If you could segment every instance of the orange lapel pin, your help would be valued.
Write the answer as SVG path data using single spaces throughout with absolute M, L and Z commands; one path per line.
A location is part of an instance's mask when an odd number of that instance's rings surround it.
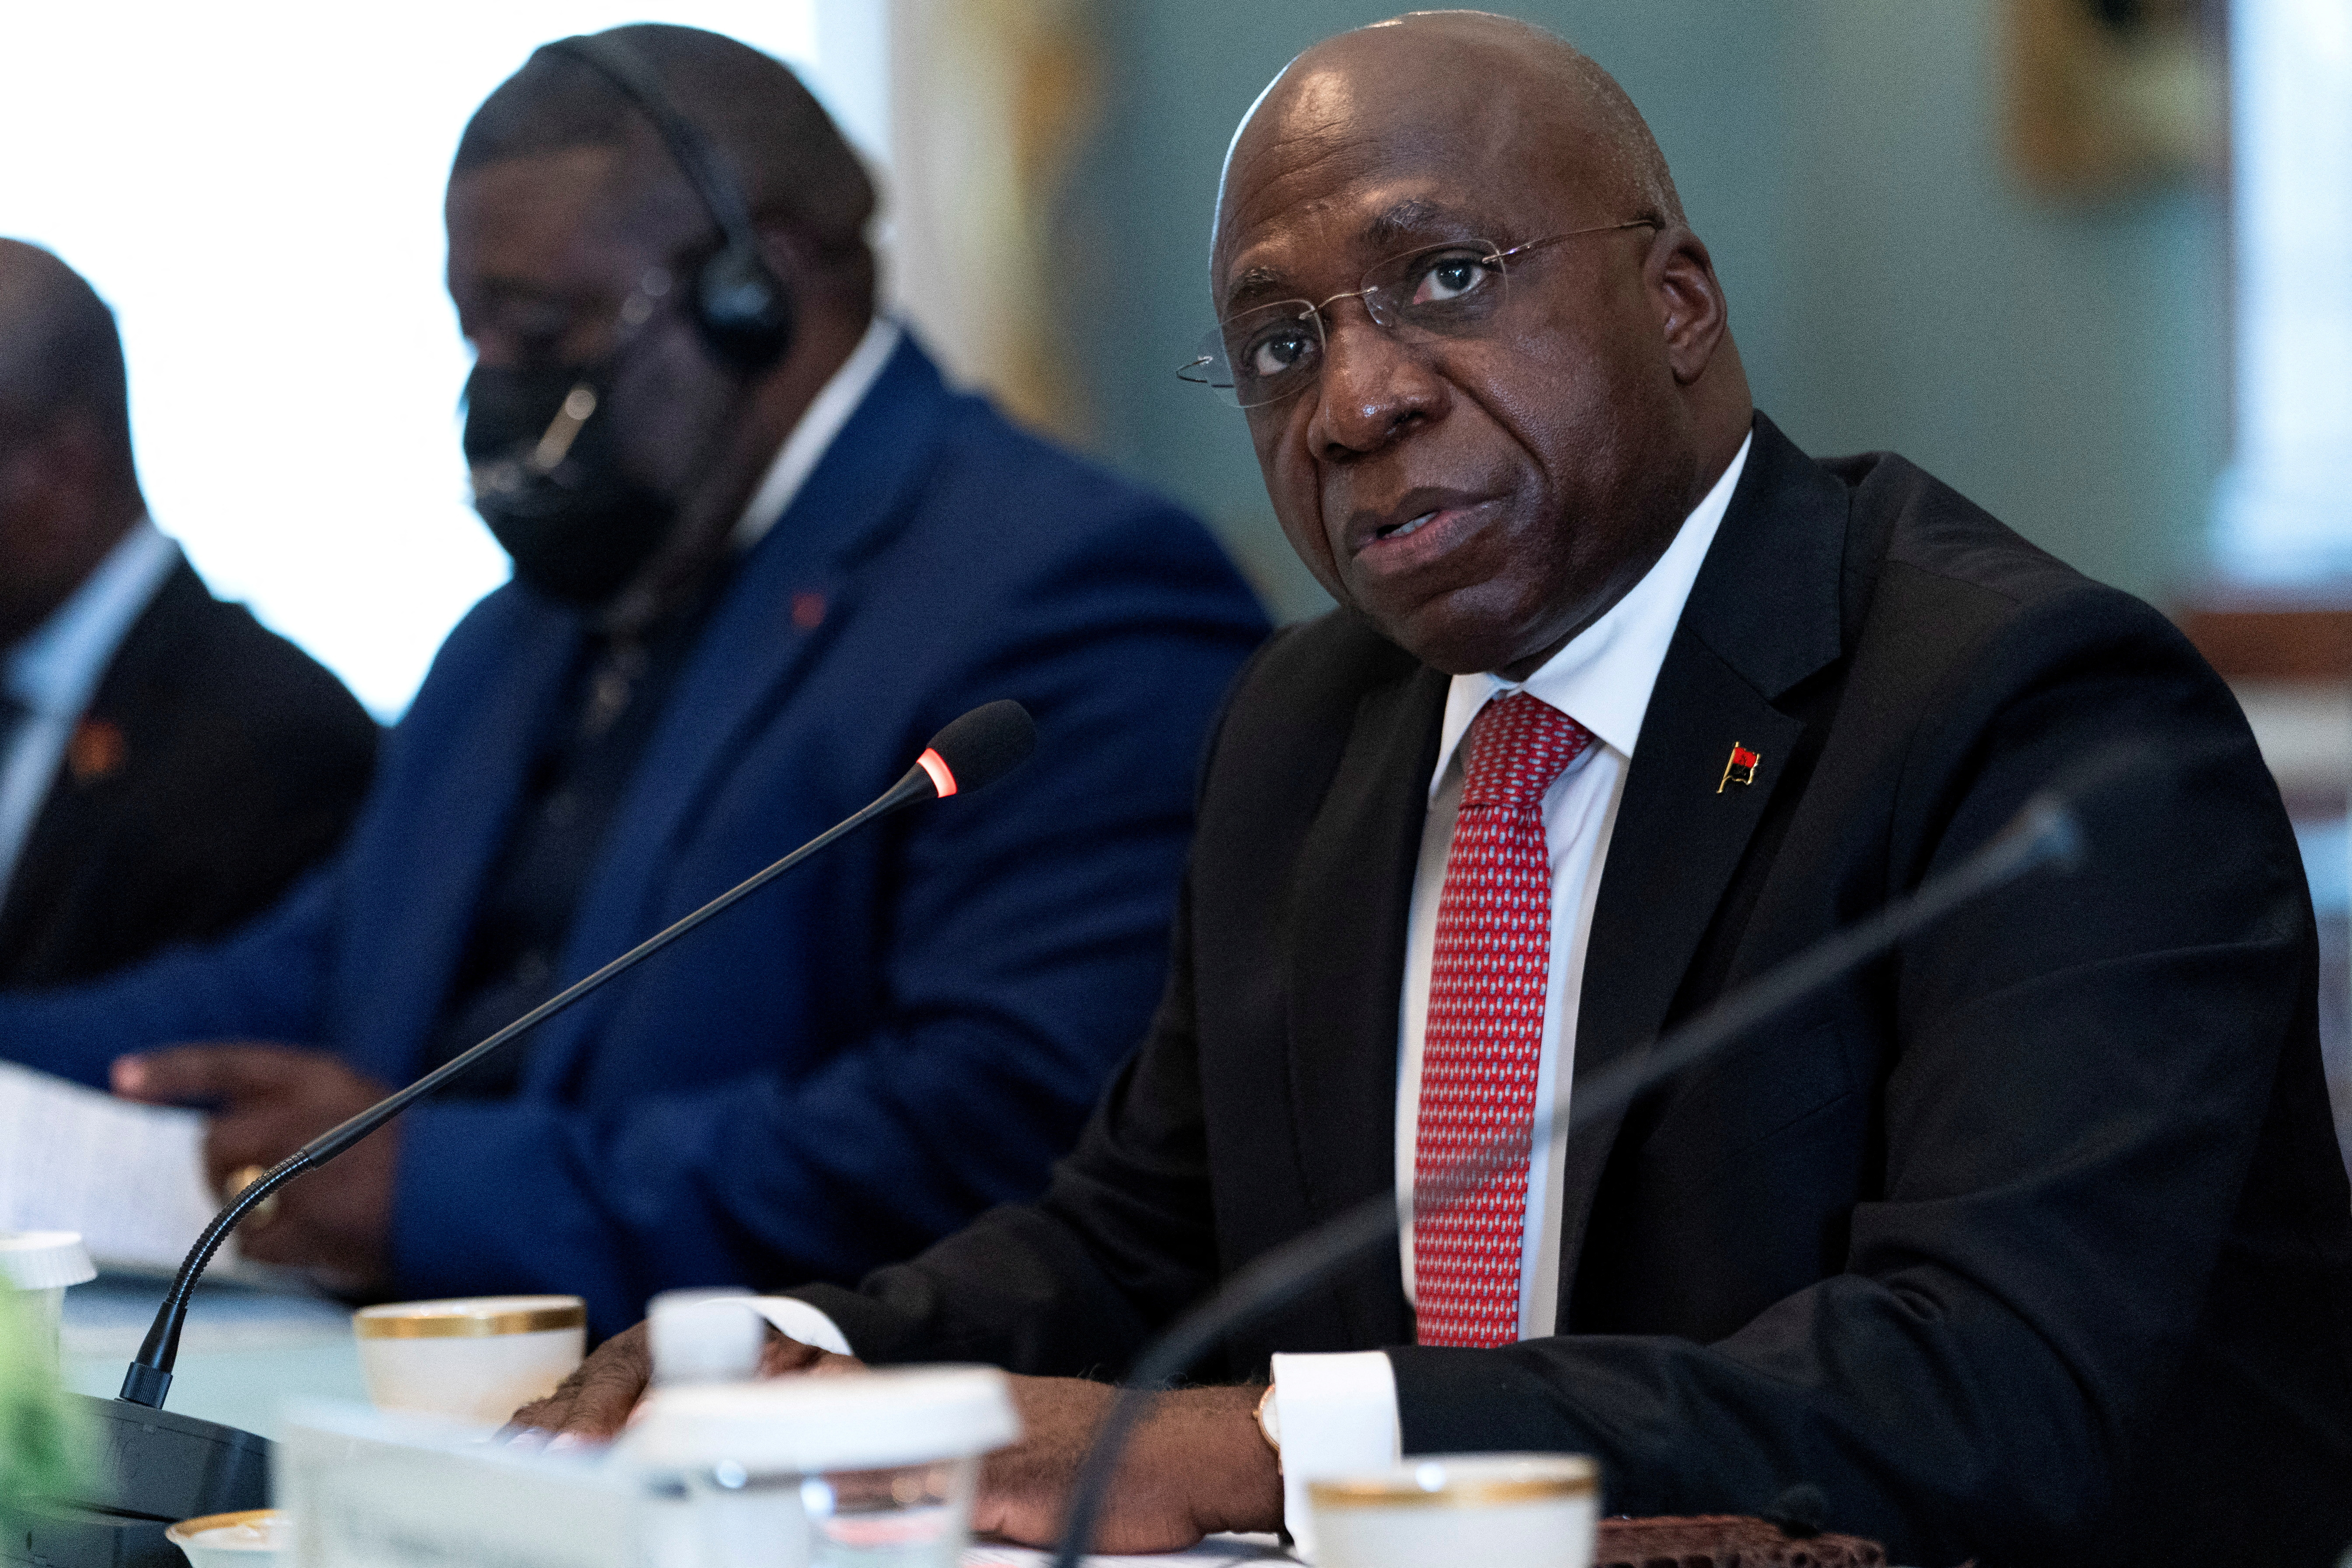
M 109 777 L 120 770 L 127 757 L 127 741 L 121 727 L 109 720 L 86 717 L 78 724 L 68 743 L 66 764 L 76 784 L 89 785 Z

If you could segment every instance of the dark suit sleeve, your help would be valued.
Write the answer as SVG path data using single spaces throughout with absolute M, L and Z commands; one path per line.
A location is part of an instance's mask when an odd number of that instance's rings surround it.
M 1885 894 L 1956 864 L 2000 827 L 2033 789 L 2105 742 L 2145 742 L 2147 765 L 2088 812 L 2089 863 L 2075 876 L 2039 876 L 1954 915 L 1900 950 L 1879 1013 L 1885 1130 L 1836 1271 L 1712 1344 L 1657 1336 L 1562 1336 L 1486 1351 L 1392 1349 L 1406 1451 L 1533 1448 L 1595 1454 L 1612 1514 L 1754 1510 L 1799 1477 L 1824 1489 L 1836 1523 L 1936 1561 L 2000 1546 L 2034 1562 L 2102 1510 L 2116 1482 L 2117 1457 L 2172 1384 L 2242 1200 L 2287 1043 L 2307 1036 L 2315 948 L 2298 857 L 2271 781 L 2226 690 L 2152 611 L 2086 588 L 2015 616 L 1937 695 L 1902 759 Z
M 1155 1326 L 1214 1282 L 1214 1254 L 1190 1022 L 1187 962 L 1181 935 L 1167 994 L 1147 1042 L 1123 1067 L 1074 1153 L 1058 1166 L 1051 1191 L 1036 1205 L 1001 1205 L 905 1264 L 877 1269 L 855 1289 L 820 1283 L 791 1291 L 829 1313 L 861 1356 L 874 1362 L 974 1360 L 1032 1374 L 1114 1377 L 1123 1370 Z
M 107 979 L 81 985 L 0 994 L 0 1058 L 100 1088 L 106 1086 L 110 1064 L 119 1055 L 177 1043 L 242 1038 L 309 1044 L 321 1037 L 320 1001 L 334 952 L 340 865 L 331 862 L 301 880 L 275 907 L 220 943 L 172 949 Z
M 532 1279 L 588 1296 L 602 1328 L 635 1321 L 649 1290 L 731 1257 L 744 1278 L 855 1279 L 882 1259 L 908 1256 L 991 1202 L 1032 1193 L 1079 1131 L 1108 1073 L 1144 1029 L 1166 965 L 1168 921 L 1191 828 L 1191 784 L 1202 738 L 1234 671 L 1265 631 L 1241 584 L 1193 525 L 1172 519 L 1152 530 L 1171 542 L 1156 557 L 1140 530 L 1057 568 L 1016 604 L 998 605 L 989 648 L 957 688 L 939 693 L 940 720 L 986 699 L 1015 693 L 1041 716 L 1040 758 L 985 795 L 908 814 L 882 828 L 878 995 L 874 1022 L 805 1073 L 761 1073 L 706 1088 L 646 1096 L 616 1113 L 537 1102 L 420 1106 L 404 1127 L 394 1248 L 404 1293 L 462 1293 Z M 814 867 L 788 897 L 825 887 L 826 868 Z M 693 1021 L 679 1020 L 679 1048 L 692 1049 Z

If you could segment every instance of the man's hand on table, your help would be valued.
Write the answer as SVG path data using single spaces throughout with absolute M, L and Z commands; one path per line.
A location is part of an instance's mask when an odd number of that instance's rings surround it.
M 1219 1531 L 1268 1531 L 1282 1522 L 1282 1490 L 1278 1467 L 1254 1420 L 1258 1387 L 1187 1389 L 1161 1395 L 1130 1440 L 1094 1545 L 1106 1552 L 1180 1549 Z M 985 1460 L 975 1506 L 974 1530 L 1026 1544 L 1047 1545 L 1057 1541 L 1066 1511 L 1068 1490 L 1092 1437 L 1118 1392 L 1110 1385 L 1080 1379 L 1013 1376 L 1009 1381 L 1023 1426 L 1022 1441 Z M 647 1329 L 641 1323 L 607 1342 L 551 1394 L 516 1412 L 512 1424 L 578 1441 L 608 1441 L 622 1430 L 651 1379 Z M 773 1335 L 763 1354 L 762 1376 L 862 1372 L 864 1363 Z
M 311 1139 L 383 1098 L 386 1087 L 348 1068 L 333 1054 L 268 1044 L 240 1042 L 189 1045 L 120 1058 L 112 1065 L 111 1086 L 119 1096 L 153 1103 L 213 1106 L 205 1151 L 207 1181 L 225 1194 L 238 1172 L 274 1164 Z M 336 1289 L 366 1289 L 384 1279 L 396 1151 L 395 1128 L 387 1126 L 350 1149 L 331 1163 L 299 1177 L 281 1191 L 275 1211 L 248 1216 L 237 1228 L 240 1249 L 256 1261 L 311 1268 Z
M 1227 1386 L 1179 1390 L 1159 1395 L 1128 1444 L 1091 1549 L 1108 1553 L 1179 1550 L 1217 1531 L 1273 1531 L 1282 1524 L 1283 1496 L 1278 1465 L 1256 1426 L 1255 1412 L 1261 1387 Z M 1097 1427 L 1119 1392 L 1111 1385 L 1083 1379 L 1013 1376 L 1010 1381 L 1024 1434 L 1020 1442 L 984 1461 L 973 1528 L 1025 1544 L 1050 1545 L 1058 1542 L 1066 1515 L 1069 1489 Z
M 607 1442 L 619 1435 L 652 1381 L 652 1362 L 647 1324 L 641 1322 L 606 1341 L 549 1395 L 518 1409 L 509 1426 L 576 1442 Z M 864 1371 L 865 1363 L 824 1351 L 772 1332 L 762 1352 L 760 1375 L 764 1378 L 797 1373 L 825 1374 Z

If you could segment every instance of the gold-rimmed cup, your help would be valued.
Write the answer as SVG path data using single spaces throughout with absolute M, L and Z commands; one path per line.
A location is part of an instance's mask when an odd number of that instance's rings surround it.
M 1483 1568 L 1591 1568 L 1600 1501 L 1598 1470 L 1591 1458 L 1578 1455 L 1477 1454 L 1417 1457 L 1391 1470 L 1314 1480 L 1307 1486 L 1319 1568 L 1408 1568 L 1440 1561 L 1475 1561 Z
M 166 1529 L 165 1539 L 180 1550 L 193 1568 L 266 1568 L 292 1560 L 291 1521 L 280 1510 L 266 1509 L 210 1515 L 179 1521 Z
M 372 1400 L 379 1408 L 428 1411 L 482 1426 L 501 1425 L 518 1406 L 547 1394 L 583 1361 L 585 1341 L 585 1309 L 581 1297 L 547 1295 L 469 1298 L 378 1305 L 360 1310 L 353 1318 L 362 1373 Z

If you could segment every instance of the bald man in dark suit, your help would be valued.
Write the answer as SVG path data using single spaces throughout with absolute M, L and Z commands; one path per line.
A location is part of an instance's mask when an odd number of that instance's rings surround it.
M 341 838 L 369 783 L 378 729 L 336 679 L 242 608 L 215 600 L 173 542 L 149 520 L 132 459 L 122 353 L 110 311 L 87 283 L 45 249 L 0 239 L 0 989 L 56 985 L 97 976 L 173 943 L 215 938 L 265 907 Z

